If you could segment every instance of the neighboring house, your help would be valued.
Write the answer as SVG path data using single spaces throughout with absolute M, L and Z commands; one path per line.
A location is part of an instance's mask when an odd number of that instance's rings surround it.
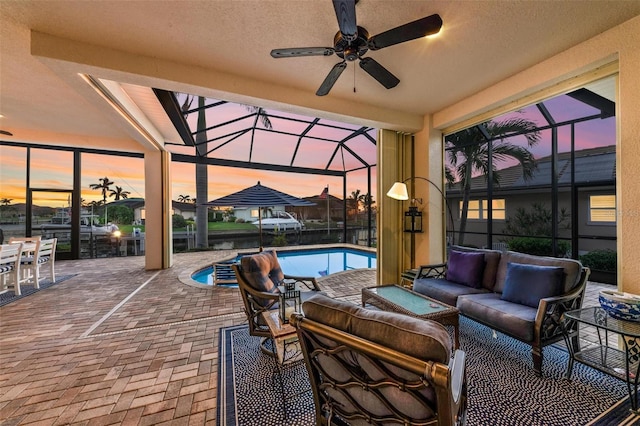
M 324 194 L 309 197 L 305 197 L 302 199 L 316 204 L 312 206 L 287 206 L 285 210 L 295 214 L 299 220 L 308 221 L 313 220 L 326 221 L 327 215 L 327 210 L 329 210 L 330 217 L 332 220 L 339 221 L 343 220 L 344 206 L 343 200 L 332 195 L 322 193 Z
M 616 178 L 615 174 L 616 158 L 616 145 L 575 151 L 574 187 L 576 191 L 578 250 L 580 254 L 596 249 L 609 248 L 616 249 Z M 525 181 L 519 165 L 499 170 L 500 184 L 493 187 L 492 238 L 494 245 L 506 239 L 503 233 L 506 218 L 512 216 L 518 208 L 530 210 L 533 203 L 543 203 L 550 211 L 552 204 L 551 171 L 551 156 L 537 159 L 537 167 L 532 177 Z M 465 245 L 485 246 L 487 242 L 488 224 L 487 182 L 484 175 L 472 179 L 470 200 L 465 239 Z M 571 159 L 569 153 L 559 153 L 557 162 L 558 188 L 558 207 L 571 213 L 572 186 L 571 181 Z M 459 230 L 462 199 L 460 184 L 447 185 L 447 197 L 455 222 L 455 229 Z M 568 239 L 572 237 L 571 229 L 560 228 L 559 237 Z
M 132 209 L 134 213 L 134 224 L 143 224 L 146 216 L 145 207 L 145 200 L 142 198 L 128 198 L 108 203 L 108 206 L 123 205 Z M 178 214 L 182 216 L 186 219 L 195 219 L 196 206 L 192 203 L 185 203 L 176 201 L 172 201 L 172 214 Z
M 187 203 L 175 201 L 172 201 L 172 207 L 173 211 L 172 214 L 177 214 L 181 215 L 185 219 L 189 220 L 191 219 L 195 220 L 196 212 L 196 205 L 193 203 Z

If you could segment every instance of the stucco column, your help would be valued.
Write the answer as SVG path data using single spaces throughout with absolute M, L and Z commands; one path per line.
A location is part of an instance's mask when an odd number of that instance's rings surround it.
M 147 151 L 144 158 L 145 178 L 145 269 L 150 270 L 171 268 L 172 264 L 172 252 L 171 203 L 171 186 L 170 171 L 171 153 L 164 151 Z
M 618 134 L 616 154 L 617 168 L 617 196 L 618 210 L 617 223 L 618 287 L 623 291 L 635 294 L 640 294 L 640 263 L 637 256 L 640 251 L 640 195 L 640 185 L 638 181 L 638 163 L 640 159 L 640 124 L 639 115 L 640 93 L 640 16 L 627 24 L 634 31 L 628 31 L 625 38 L 620 38 L 621 44 L 619 58 L 618 95 L 616 101 L 616 113 Z
M 447 215 L 446 204 L 441 193 L 429 182 L 419 179 L 414 179 L 415 196 L 423 199 L 422 209 L 423 213 L 423 225 L 424 233 L 416 234 L 415 243 L 415 266 L 444 262 L 445 258 L 445 227 Z M 427 178 L 444 193 L 444 173 L 443 155 L 444 151 L 441 131 L 433 129 L 431 116 L 425 116 L 423 130 L 414 135 L 414 176 Z
M 404 269 L 403 253 L 403 241 L 404 237 L 402 227 L 402 202 L 385 197 L 387 192 L 395 181 L 401 180 L 405 151 L 404 137 L 396 132 L 384 129 L 379 131 L 377 146 L 378 154 L 377 158 L 378 164 L 377 189 L 378 198 L 377 227 L 377 277 L 376 281 L 378 285 L 391 284 L 400 284 L 400 272 Z

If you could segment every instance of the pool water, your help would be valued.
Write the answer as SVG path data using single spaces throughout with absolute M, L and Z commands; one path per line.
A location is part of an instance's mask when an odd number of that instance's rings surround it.
M 277 252 L 278 259 L 282 269 L 287 275 L 320 277 L 343 271 L 349 270 L 369 268 L 376 268 L 376 253 L 372 252 L 343 248 L 332 248 L 328 249 L 311 249 Z M 213 285 L 213 280 L 211 275 L 213 271 L 213 267 L 208 267 L 194 273 L 191 278 L 199 283 L 204 284 Z M 234 261 L 239 261 L 242 255 L 239 255 Z

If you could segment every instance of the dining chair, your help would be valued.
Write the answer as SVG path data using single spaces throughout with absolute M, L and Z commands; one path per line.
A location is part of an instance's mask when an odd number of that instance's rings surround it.
M 22 247 L 22 243 L 13 243 L 0 245 L 0 291 L 8 290 L 9 287 L 13 287 L 16 296 L 22 295 L 20 286 L 21 280 L 20 269 L 21 265 Z
M 36 242 L 36 247 L 32 254 L 26 255 L 23 254 L 21 265 L 24 270 L 23 275 L 28 281 L 32 282 L 36 288 L 40 288 L 41 278 L 42 280 L 41 269 L 42 265 L 47 265 L 49 270 L 49 275 L 51 282 L 55 282 L 55 251 L 57 242 L 57 238 L 53 238 L 49 239 L 42 239 Z
M 29 237 L 10 237 L 9 244 L 22 244 L 20 276 L 19 278 L 20 284 L 25 283 L 31 283 L 35 288 L 39 288 L 39 284 L 35 276 L 34 269 L 29 266 L 33 263 L 33 259 L 37 257 L 42 237 L 40 236 L 33 236 Z

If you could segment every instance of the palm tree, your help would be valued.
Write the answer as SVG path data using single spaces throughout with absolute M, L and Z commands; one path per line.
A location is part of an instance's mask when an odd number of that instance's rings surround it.
M 186 203 L 192 201 L 189 195 L 179 195 L 178 197 L 178 201 L 181 202 Z
M 127 199 L 128 197 L 131 193 L 130 192 L 125 190 L 124 191 L 122 187 L 116 185 L 115 188 L 117 189 L 113 190 L 110 190 L 110 196 L 115 198 L 115 202 L 121 199 Z
M 475 173 L 488 178 L 491 166 L 493 178 L 493 184 L 500 185 L 500 174 L 496 167 L 496 162 L 512 159 L 517 161 L 522 167 L 523 178 L 528 181 L 536 167 L 536 162 L 532 153 L 525 147 L 515 145 L 506 140 L 511 134 L 523 132 L 529 148 L 534 146 L 540 141 L 540 133 L 535 122 L 517 117 L 498 122 L 491 121 L 461 131 L 445 138 L 445 143 L 449 161 L 445 175 L 449 183 L 453 183 L 457 175 L 462 188 L 462 203 L 458 244 L 463 244 L 465 235 L 472 178 Z M 489 144 L 486 143 L 487 137 L 494 140 L 491 147 L 491 158 L 489 158 Z
M 0 202 L 2 209 L 0 209 L 0 217 L 3 210 L 4 210 L 12 203 L 10 202 L 14 200 L 13 199 L 3 198 L 1 200 L 0 198 Z
M 92 184 L 91 183 L 90 188 L 96 190 L 101 190 L 103 198 L 103 203 L 106 204 L 107 196 L 107 192 L 110 191 L 110 186 L 114 184 L 114 182 L 109 180 L 109 178 L 105 176 L 104 178 L 97 179 L 101 182 L 98 184 Z
M 361 191 L 358 189 L 354 191 L 353 190 L 349 199 L 348 197 L 348 202 L 349 208 L 353 211 L 353 215 L 357 217 L 359 210 L 360 205 L 364 202 L 364 194 L 361 194 Z
M 205 97 L 198 97 L 198 116 L 195 142 L 197 158 L 206 158 L 208 151 L 208 143 L 206 131 L 207 127 L 206 122 Z M 205 205 L 196 205 L 196 248 L 204 248 L 208 247 L 208 207 Z M 204 162 L 196 162 L 196 200 L 208 200 L 208 165 Z M 252 133 L 251 145 L 253 145 L 253 136 L 258 119 L 260 119 L 264 127 L 270 129 L 272 128 L 271 123 L 266 113 L 262 108 L 250 106 L 244 106 L 251 111 L 255 111 L 256 115 L 256 119 Z M 183 114 L 188 115 L 194 96 L 187 94 L 182 106 Z M 252 148 L 249 153 L 253 152 Z

